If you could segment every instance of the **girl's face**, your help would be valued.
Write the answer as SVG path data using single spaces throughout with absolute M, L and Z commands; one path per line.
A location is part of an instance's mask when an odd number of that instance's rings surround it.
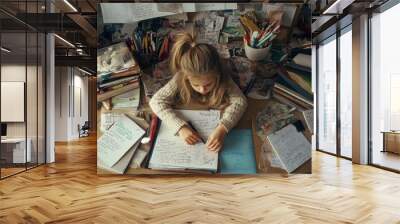
M 188 78 L 190 84 L 193 89 L 197 92 L 202 95 L 206 95 L 211 92 L 214 88 L 216 84 L 216 76 L 212 74 L 207 74 L 205 75 L 189 75 Z

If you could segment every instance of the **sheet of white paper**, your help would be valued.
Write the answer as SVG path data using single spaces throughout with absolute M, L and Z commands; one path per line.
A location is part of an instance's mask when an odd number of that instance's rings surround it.
M 187 145 L 180 137 L 175 135 L 167 126 L 162 123 L 161 124 L 160 128 L 149 164 L 149 168 L 158 169 L 166 168 L 197 169 L 217 171 L 218 161 L 218 154 L 214 152 L 210 152 L 203 143 L 198 143 L 194 145 Z M 202 138 L 206 140 L 218 124 L 220 115 L 219 111 L 214 110 L 208 111 L 182 110 L 178 110 L 177 112 L 185 121 L 190 121 L 200 134 Z
M 175 14 L 174 12 L 162 12 L 158 11 L 157 4 L 147 3 L 134 3 L 136 4 L 128 3 L 101 3 L 100 5 L 102 10 L 103 20 L 104 23 L 126 23 L 135 22 L 143 20 Z
M 157 10 L 161 12 L 169 12 L 180 13 L 184 12 L 182 3 L 157 3 Z
M 129 7 L 126 7 L 126 4 L 120 3 L 101 3 L 100 6 L 102 11 L 103 23 L 129 23 L 134 21 L 131 21 L 131 11 Z
M 231 15 L 228 15 L 226 25 L 226 27 L 236 27 L 241 26 L 239 18 L 240 18 L 240 14 L 239 13 L 235 13 Z
M 184 13 L 185 12 L 196 12 L 196 3 L 182 3 Z
M 176 14 L 168 16 L 164 17 L 169 20 L 169 22 L 187 21 L 188 19 L 187 13 L 179 13 L 181 14 Z
M 306 124 L 308 128 L 311 132 L 312 133 L 314 133 L 313 130 L 314 121 L 313 123 L 314 118 L 313 120 L 314 113 L 313 115 L 313 111 L 312 109 L 310 110 L 303 111 L 303 115 L 305 119 L 306 123 Z
M 291 124 L 276 132 L 269 135 L 267 137 L 271 144 L 273 149 L 288 173 L 290 173 L 300 166 L 305 162 L 311 158 L 311 145 L 302 133 L 297 131 L 296 127 Z
M 145 131 L 133 121 L 124 114 L 119 120 L 115 122 L 113 126 L 101 136 L 97 142 L 98 154 L 99 159 L 103 162 L 106 167 L 111 167 L 120 160 L 129 149 L 145 134 Z
M 195 8 L 197 12 L 204 11 L 209 11 L 224 10 L 237 9 L 237 3 L 195 3 Z
M 211 32 L 205 31 L 198 33 L 196 41 L 200 43 L 205 43 L 213 45 L 218 44 L 219 36 L 220 32 L 218 31 L 213 31 Z

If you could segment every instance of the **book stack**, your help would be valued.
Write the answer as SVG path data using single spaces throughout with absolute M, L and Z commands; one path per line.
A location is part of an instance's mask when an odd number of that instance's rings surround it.
M 102 113 L 101 122 L 101 136 L 98 141 L 98 165 L 102 170 L 113 173 L 124 174 L 130 169 L 134 169 L 143 168 L 155 138 L 156 131 L 158 124 L 158 118 L 155 116 L 136 116 L 128 115 L 119 111 L 120 112 L 110 112 Z
M 118 107 L 137 107 L 136 103 L 138 103 L 137 99 L 139 99 L 140 93 L 139 89 L 140 68 L 138 63 L 134 59 L 129 49 L 125 43 L 121 42 L 98 50 L 97 63 L 97 89 L 98 91 L 97 100 L 107 107 L 112 107 L 114 103 L 118 104 Z
M 98 155 L 97 162 L 98 166 L 103 169 L 115 173 L 123 174 L 134 156 L 141 142 L 140 142 L 142 138 L 145 134 L 145 130 L 129 117 L 123 114 L 109 129 L 105 131 L 103 135 L 98 139 L 97 154 Z
M 278 72 L 278 76 L 276 80 L 276 84 L 273 91 L 276 98 L 285 100 L 290 102 L 297 106 L 299 106 L 303 109 L 311 109 L 313 106 L 313 98 L 311 72 L 311 48 L 307 47 L 298 48 L 294 48 L 289 52 L 287 61 L 284 65 L 279 67 Z
M 276 101 L 271 101 L 261 112 L 257 114 L 254 131 L 264 142 L 261 152 L 261 157 L 270 162 L 270 166 L 282 169 L 289 173 L 291 173 L 301 166 L 311 158 L 311 146 L 309 141 L 303 133 L 307 127 L 311 132 L 313 131 L 309 128 L 313 126 L 312 121 L 312 110 L 300 112 L 304 116 L 304 120 L 297 116 L 299 111 L 297 111 L 295 107 Z

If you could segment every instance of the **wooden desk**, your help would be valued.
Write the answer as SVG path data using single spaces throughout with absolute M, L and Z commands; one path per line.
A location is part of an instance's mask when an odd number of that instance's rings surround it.
M 380 133 L 384 134 L 383 135 L 383 148 L 382 152 L 390 152 L 398 154 L 400 154 L 400 131 L 384 131 Z
M 31 148 L 32 142 L 30 138 L 24 139 L 26 138 L 4 138 L 6 139 L 1 139 L 2 160 L 5 160 L 5 163 L 21 164 L 27 162 L 31 162 Z M 25 145 L 27 145 L 26 150 L 25 152 Z
M 235 128 L 240 129 L 246 128 L 247 129 L 253 129 L 253 123 L 258 113 L 275 99 L 266 100 L 262 100 L 248 99 L 248 107 L 244 115 Z M 272 167 L 269 161 L 264 161 L 261 156 L 261 147 L 263 142 L 257 135 L 253 134 L 253 141 L 255 148 L 255 154 L 257 165 L 257 173 L 277 173 L 286 174 L 286 171 L 281 169 Z M 162 171 L 143 168 L 135 169 L 130 168 L 126 172 L 126 174 L 177 174 L 177 172 Z M 311 173 L 311 159 L 297 169 L 292 173 L 300 173 L 305 174 Z M 187 106 L 178 106 L 179 109 L 209 109 L 204 107 L 204 105 L 194 103 Z M 98 168 L 97 173 L 100 174 L 112 174 L 109 172 Z M 310 142 L 311 139 L 311 134 L 306 130 L 305 135 Z M 147 107 L 149 106 L 144 106 L 141 110 L 149 112 L 151 110 Z M 296 112 L 295 114 L 296 118 L 301 116 L 301 112 Z M 123 113 L 124 114 L 124 110 L 112 110 L 116 112 Z M 131 111 L 125 111 L 129 114 L 133 115 L 135 113 Z M 102 134 L 98 131 L 98 137 Z M 100 120 L 100 116 L 98 116 L 98 123 Z M 270 147 L 266 150 L 270 150 L 272 152 Z M 101 127 L 99 122 L 98 127 Z M 98 113 L 102 113 L 99 110 Z

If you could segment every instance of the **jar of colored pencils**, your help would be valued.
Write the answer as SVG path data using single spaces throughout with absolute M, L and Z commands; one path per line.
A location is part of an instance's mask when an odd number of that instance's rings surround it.
M 261 48 L 254 48 L 245 43 L 244 42 L 244 47 L 245 53 L 248 59 L 252 60 L 253 61 L 259 61 L 263 60 L 267 57 L 271 47 L 270 43 L 267 47 Z

